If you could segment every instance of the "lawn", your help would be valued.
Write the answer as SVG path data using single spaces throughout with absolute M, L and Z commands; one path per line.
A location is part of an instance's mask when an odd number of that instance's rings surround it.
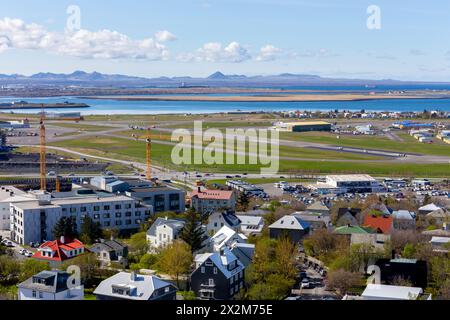
M 423 154 L 445 156 L 450 156 L 450 146 L 442 144 L 424 144 L 418 143 L 413 137 L 405 137 L 402 135 L 401 137 L 406 139 L 404 142 L 393 141 L 387 138 L 375 136 L 358 136 L 342 135 L 340 139 L 337 139 L 337 134 L 318 132 L 298 133 L 284 132 L 280 134 L 280 139 L 309 142 L 351 147 L 372 149 L 389 150 L 398 152 Z M 415 141 L 413 141 L 407 138 L 411 138 Z
M 320 161 L 300 161 L 280 160 L 280 172 L 302 173 L 306 174 L 311 173 L 323 174 L 334 173 L 364 173 L 382 176 L 405 176 L 428 177 L 446 177 L 450 176 L 450 164 L 435 164 L 431 165 L 425 164 L 404 163 L 392 162 L 373 162 L 369 161 L 357 163 L 353 162 L 332 162 L 324 160 Z M 87 140 L 70 140 L 53 143 L 52 145 L 69 148 L 92 155 L 108 157 L 118 159 L 133 161 L 138 161 L 144 163 L 146 155 L 145 146 L 143 142 L 117 138 L 104 137 L 102 138 L 94 138 Z M 155 164 L 173 169 L 195 171 L 212 172 L 210 173 L 220 172 L 245 173 L 258 172 L 261 166 L 248 164 L 240 165 L 235 164 L 231 165 L 185 165 L 177 166 L 172 163 L 170 155 L 171 155 L 173 146 L 169 145 L 163 145 L 154 143 L 152 147 L 152 159 Z

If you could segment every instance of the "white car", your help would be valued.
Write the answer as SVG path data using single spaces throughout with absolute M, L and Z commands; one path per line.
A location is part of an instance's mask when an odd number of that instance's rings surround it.
M 309 289 L 310 287 L 310 283 L 308 279 L 303 279 L 301 283 L 301 289 Z
M 27 251 L 28 250 L 22 249 L 18 252 L 22 255 L 26 255 Z
M 33 255 L 33 253 L 29 251 L 28 250 L 25 254 L 26 257 L 31 258 Z

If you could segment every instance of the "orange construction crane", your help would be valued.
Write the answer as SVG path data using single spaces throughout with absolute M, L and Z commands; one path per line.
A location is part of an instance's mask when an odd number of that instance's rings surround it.
M 45 115 L 44 106 L 42 103 L 40 122 L 40 175 L 41 189 L 42 191 L 46 191 L 47 187 L 46 180 L 46 135 L 45 137 L 46 131 L 44 121 Z
M 149 181 L 152 179 L 151 162 L 151 128 L 148 128 L 148 133 L 146 141 L 146 170 L 147 168 L 146 176 Z

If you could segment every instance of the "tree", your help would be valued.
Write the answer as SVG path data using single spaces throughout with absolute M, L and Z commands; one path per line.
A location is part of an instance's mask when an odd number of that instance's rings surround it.
M 20 277 L 20 281 L 24 281 L 27 279 L 40 272 L 51 269 L 48 263 L 32 259 L 30 259 L 23 262 L 20 269 L 21 271 Z
M 81 234 L 80 236 L 82 241 L 88 244 L 92 244 L 99 239 L 102 238 L 103 233 L 99 222 L 94 222 L 89 216 L 85 216 L 83 219 L 81 226 Z
M 291 289 L 295 283 L 295 280 L 286 278 L 280 274 L 272 274 L 267 277 L 266 282 L 261 282 L 256 284 L 249 289 L 247 295 L 250 300 L 281 300 L 285 298 L 289 293 Z
M 119 229 L 115 228 L 106 228 L 108 229 L 103 229 L 102 234 L 103 234 L 103 238 L 106 239 L 116 238 L 118 237 L 120 233 Z
M 86 287 L 91 288 L 96 282 L 95 280 L 98 275 L 100 271 L 100 263 L 97 258 L 96 254 L 92 253 L 86 253 L 69 260 L 61 266 L 61 270 L 67 270 L 68 266 L 75 265 L 79 267 L 81 272 L 81 279 Z
M 162 250 L 158 264 L 158 269 L 162 272 L 171 276 L 175 277 L 178 288 L 179 286 L 179 276 L 185 274 L 189 273 L 193 261 L 193 257 L 189 245 L 184 242 L 179 240 L 175 240 L 171 245 Z
M 361 285 L 362 283 L 360 274 L 343 270 L 338 270 L 332 271 L 328 274 L 328 287 L 336 291 L 340 296 L 344 296 L 352 288 Z
M 297 246 L 291 242 L 289 238 L 283 238 L 278 240 L 275 249 L 275 259 L 277 267 L 277 273 L 282 274 L 287 279 L 294 279 L 297 274 L 295 257 L 297 252 Z
M 194 211 L 196 210 L 190 209 L 186 215 L 186 223 L 179 236 L 181 240 L 182 240 L 190 246 L 192 254 L 203 247 L 203 241 L 204 231 L 202 230 L 201 221 L 199 214 Z
M 5 284 L 9 284 L 12 282 L 17 281 L 20 271 L 20 264 L 16 261 L 5 255 L 1 255 L 3 256 L 0 256 L 0 283 Z
M 53 234 L 56 239 L 58 239 L 63 236 L 71 238 L 77 238 L 78 236 L 76 221 L 74 217 L 61 217 L 55 225 L 53 230 Z
M 130 237 L 129 243 L 130 251 L 137 255 L 141 256 L 147 252 L 149 248 L 147 241 L 146 234 L 146 232 L 141 232 L 135 234 Z
M 250 199 L 247 193 L 243 192 L 240 192 L 238 196 L 237 202 L 238 210 L 244 212 L 248 210 Z

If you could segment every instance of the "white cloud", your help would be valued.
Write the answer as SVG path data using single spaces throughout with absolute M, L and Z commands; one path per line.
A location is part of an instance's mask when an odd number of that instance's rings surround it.
M 164 42 L 173 41 L 177 39 L 175 35 L 170 32 L 166 30 L 162 30 L 155 33 L 154 38 L 155 36 L 156 41 L 160 42 Z
M 200 48 L 193 53 L 183 53 L 178 56 L 178 60 L 184 62 L 189 62 L 193 61 L 202 62 L 222 62 L 239 63 L 251 59 L 251 55 L 249 54 L 248 50 L 237 42 L 232 42 L 225 47 L 219 42 L 211 42 L 205 44 Z
M 127 36 L 116 31 L 106 30 L 102 30 L 94 32 L 87 30 L 80 30 L 73 32 L 51 32 L 47 30 L 42 26 L 35 24 L 27 24 L 23 21 L 19 19 L 3 18 L 0 22 L 0 52 L 9 49 L 18 49 L 45 50 L 49 52 L 89 59 L 130 59 L 163 60 L 167 59 L 169 55 L 168 49 L 160 41 L 149 38 L 141 40 L 135 40 L 131 39 Z M 160 40 L 163 38 L 168 42 L 173 36 L 169 31 L 158 33 Z
M 260 49 L 260 52 L 256 59 L 258 61 L 272 61 L 278 58 L 280 55 L 282 51 L 282 50 L 272 45 L 268 44 Z
M 417 56 L 423 56 L 427 54 L 423 51 L 418 49 L 411 49 L 410 52 L 410 54 Z

